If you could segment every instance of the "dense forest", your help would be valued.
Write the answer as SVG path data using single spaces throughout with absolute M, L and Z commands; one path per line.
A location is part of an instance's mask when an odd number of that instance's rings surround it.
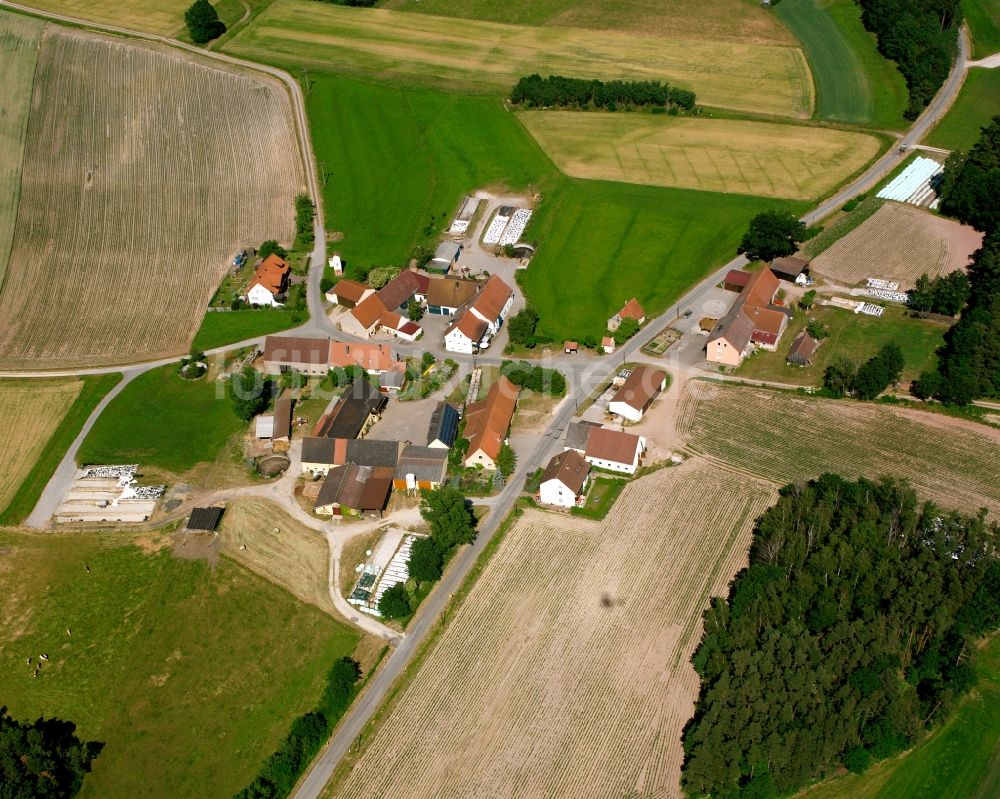
M 689 795 L 761 799 L 791 792 L 843 764 L 855 772 L 910 745 L 946 713 L 975 680 L 972 639 L 1000 625 L 1000 564 L 994 552 L 1000 529 L 981 516 L 969 517 L 919 504 L 911 487 L 894 479 L 847 481 L 832 474 L 812 482 L 785 486 L 777 503 L 758 520 L 748 565 L 731 584 L 728 600 L 715 599 L 705 615 L 705 634 L 692 660 L 703 682 L 695 713 L 684 734 L 683 786 Z
M 669 106 L 675 113 L 679 110 L 690 111 L 694 109 L 696 97 L 694 92 L 656 81 L 607 81 L 582 79 L 551 75 L 544 79 L 536 73 L 520 79 L 511 92 L 511 104 L 528 108 L 569 107 L 584 109 L 596 108 L 614 111 L 621 107 L 641 108 L 646 107 L 663 108 Z
M 4 707 L 0 707 L 0 796 L 14 799 L 44 797 L 51 799 L 74 797 L 80 790 L 85 774 L 91 770 L 91 764 L 103 748 L 103 743 L 83 742 L 76 736 L 76 728 L 73 723 L 56 719 L 38 719 L 33 722 L 24 722 L 13 719 Z
M 956 153 L 948 160 L 941 188 L 941 210 L 985 233 L 986 237 L 981 248 L 974 254 L 968 277 L 969 291 L 959 319 L 946 334 L 944 347 L 938 352 L 938 369 L 923 374 L 913 386 L 913 394 L 924 399 L 933 397 L 950 404 L 964 405 L 979 397 L 1000 398 L 1000 201 L 1000 115 L 984 128 L 980 138 L 968 154 Z
M 916 119 L 946 79 L 956 52 L 958 30 L 961 20 L 960 0 L 858 0 L 862 10 L 862 20 L 865 28 L 876 34 L 880 54 L 896 63 L 907 84 L 909 92 L 909 105 L 905 112 L 907 119 Z

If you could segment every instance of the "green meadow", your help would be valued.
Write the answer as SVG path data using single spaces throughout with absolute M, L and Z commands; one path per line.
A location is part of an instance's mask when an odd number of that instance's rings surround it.
M 180 475 L 201 463 L 215 461 L 230 440 L 245 425 L 233 412 L 230 402 L 221 392 L 221 384 L 207 378 L 184 380 L 177 375 L 177 365 L 172 364 L 140 374 L 112 400 L 84 441 L 78 453 L 78 463 L 83 464 L 108 463 L 134 463 Z
M 973 39 L 973 58 L 981 59 L 1000 51 L 1000 4 L 995 0 L 962 0 L 962 8 Z
M 293 316 L 293 312 L 282 309 L 255 309 L 230 312 L 207 312 L 192 343 L 192 349 L 203 351 L 292 328 L 302 324 L 304 314 Z
M 335 660 L 352 652 L 359 638 L 354 631 L 223 557 L 216 563 L 178 559 L 152 539 L 134 547 L 117 534 L 27 535 L 0 533 L 4 589 L 0 598 L 0 695 L 14 717 L 25 719 L 54 716 L 76 723 L 80 737 L 105 744 L 84 784 L 79 799 L 228 799 L 248 782 L 288 730 L 293 717 L 313 707 L 322 689 L 324 673 Z M 36 678 L 33 674 L 40 654 L 48 654 Z
M 1000 637 L 995 637 L 977 652 L 975 661 L 978 683 L 962 701 L 959 708 L 914 749 L 901 756 L 882 763 L 862 775 L 848 775 L 831 780 L 801 794 L 798 799 L 995 799 L 1000 785 Z
M 328 229 L 344 233 L 337 246 L 346 261 L 348 274 L 356 275 L 377 264 L 403 264 L 417 245 L 430 245 L 448 222 L 464 194 L 481 187 L 541 194 L 541 203 L 525 237 L 538 243 L 538 254 L 522 278 L 522 286 L 541 317 L 542 331 L 556 338 L 601 334 L 608 316 L 634 294 L 652 314 L 661 312 L 689 286 L 732 255 L 750 217 L 760 209 L 790 204 L 754 197 L 570 179 L 561 174 L 498 98 L 450 94 L 430 89 L 392 87 L 339 75 L 311 73 L 308 107 L 317 157 L 328 177 L 324 194 Z
M 791 30 L 802 43 L 816 86 L 816 118 L 849 123 L 868 124 L 881 128 L 902 130 L 908 126 L 902 115 L 908 96 L 905 81 L 892 62 L 886 60 L 877 51 L 874 37 L 863 28 L 860 17 L 860 9 L 853 0 L 782 0 L 773 11 Z
M 971 68 L 967 72 L 965 82 L 957 98 L 942 120 L 936 126 L 926 140 L 927 144 L 952 150 L 968 151 L 975 143 L 979 137 L 980 129 L 988 124 L 994 115 L 1000 113 L 1000 69 Z

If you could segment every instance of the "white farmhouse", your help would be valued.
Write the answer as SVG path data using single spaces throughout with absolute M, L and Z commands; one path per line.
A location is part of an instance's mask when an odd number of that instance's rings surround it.
M 569 508 L 576 506 L 580 497 L 584 494 L 589 481 L 590 465 L 575 449 L 567 449 L 552 458 L 543 474 L 539 487 L 539 499 L 544 504 Z

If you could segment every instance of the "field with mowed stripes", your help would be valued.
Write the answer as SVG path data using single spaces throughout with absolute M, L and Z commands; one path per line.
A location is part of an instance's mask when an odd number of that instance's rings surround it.
M 508 92 L 519 78 L 533 72 L 605 79 L 660 79 L 697 91 L 699 104 L 770 114 L 808 118 L 813 110 L 812 83 L 804 54 L 795 46 L 754 44 L 750 42 L 676 38 L 578 28 L 542 28 L 469 20 L 457 24 L 454 19 L 379 9 L 361 9 L 301 0 L 277 0 L 224 45 L 226 52 L 260 61 L 317 70 L 350 71 L 401 82 L 430 84 L 453 91 Z
M 518 116 L 557 166 L 572 177 L 804 200 L 822 196 L 875 157 L 882 146 L 874 136 L 840 130 L 754 121 L 566 111 L 527 111 Z
M 325 796 L 346 799 L 375 796 L 426 797 L 565 797 L 678 796 L 682 729 L 692 712 L 699 681 L 688 660 L 701 635 L 701 614 L 710 596 L 724 593 L 732 576 L 745 564 L 753 523 L 774 497 L 774 486 L 726 472 L 695 460 L 678 467 L 661 470 L 629 484 L 604 522 L 531 510 L 517 520 L 415 674 L 356 757 L 328 787 Z
M 294 232 L 292 203 L 303 182 L 289 98 L 279 83 L 242 71 L 218 68 L 174 51 L 51 26 L 44 33 L 38 55 L 21 171 L 21 192 L 10 257 L 0 296 L 7 323 L 0 328 L 0 363 L 4 368 L 35 369 L 127 362 L 185 352 L 236 247 L 272 238 L 289 242 Z

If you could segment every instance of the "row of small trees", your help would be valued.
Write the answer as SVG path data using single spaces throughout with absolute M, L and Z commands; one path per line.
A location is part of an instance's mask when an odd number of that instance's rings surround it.
M 696 97 L 694 92 L 656 81 L 604 81 L 593 79 L 584 79 L 553 75 L 543 79 L 538 72 L 520 79 L 511 92 L 511 104 L 531 108 L 553 107 L 598 108 L 614 111 L 621 107 L 666 107 L 687 111 L 694 110 Z
M 476 519 L 470 503 L 458 489 L 448 486 L 436 490 L 423 492 L 420 513 L 430 527 L 431 533 L 429 537 L 416 539 L 413 543 L 408 564 L 409 578 L 418 583 L 432 583 L 440 579 L 446 561 L 457 547 L 474 542 L 476 534 Z M 417 594 L 408 590 L 405 583 L 397 583 L 382 594 L 378 608 L 381 615 L 388 619 L 406 618 L 413 613 L 417 604 Z

